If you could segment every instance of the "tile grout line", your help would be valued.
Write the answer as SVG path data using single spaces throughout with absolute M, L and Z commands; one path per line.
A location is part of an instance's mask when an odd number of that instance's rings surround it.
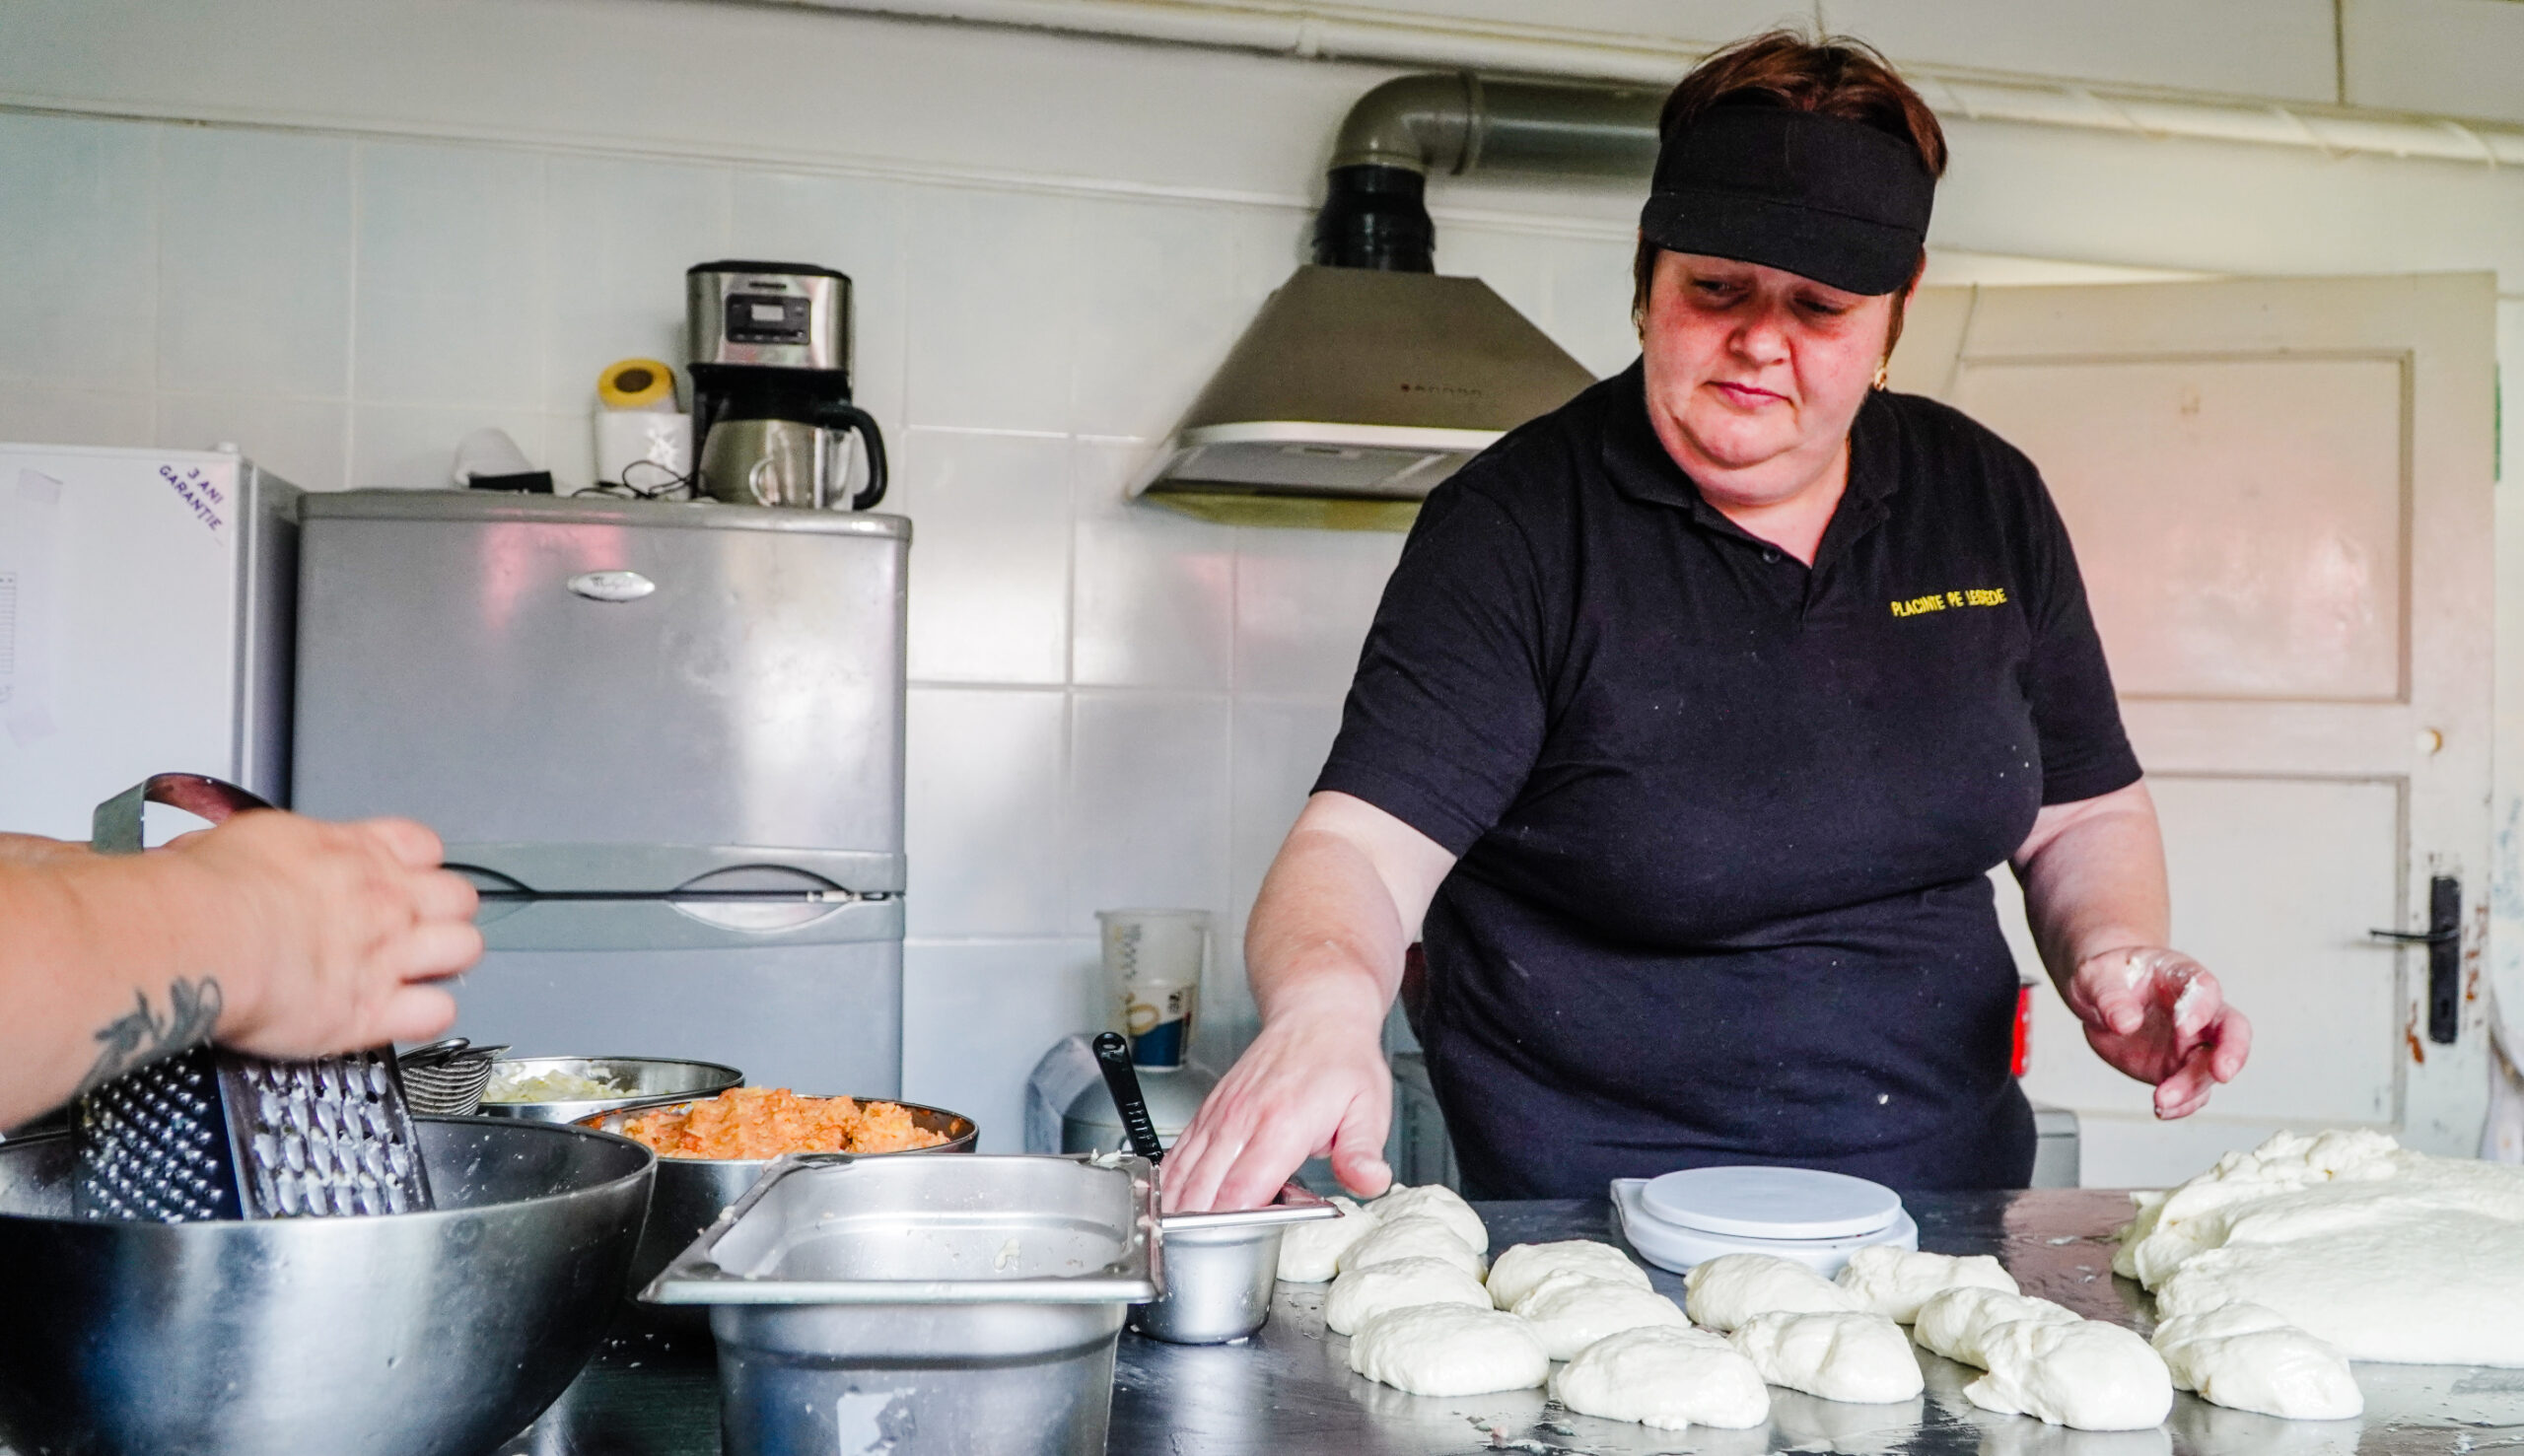
M 345 305 L 345 351 L 342 380 L 344 399 L 343 454 L 340 490 L 356 489 L 355 451 L 357 440 L 358 379 L 357 362 L 360 316 L 361 237 L 364 205 L 362 167 L 367 144 L 355 140 L 347 150 L 349 204 L 349 226 L 347 243 L 348 278 Z
M 166 312 L 169 291 L 166 280 L 165 172 L 164 143 L 167 127 L 154 123 L 149 130 L 150 165 L 148 202 L 150 225 L 149 246 L 153 263 L 152 273 L 151 351 L 147 404 L 149 439 L 155 445 L 159 440 L 166 346 Z

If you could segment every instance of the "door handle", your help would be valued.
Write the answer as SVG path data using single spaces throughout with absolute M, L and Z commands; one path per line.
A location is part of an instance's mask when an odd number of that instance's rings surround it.
M 2461 1004 L 2461 892 L 2458 878 L 2440 875 L 2430 879 L 2428 930 L 2424 932 L 2370 930 L 2369 936 L 2398 943 L 2424 944 L 2428 951 L 2427 1020 L 2429 1041 L 2449 1045 L 2458 1039 Z

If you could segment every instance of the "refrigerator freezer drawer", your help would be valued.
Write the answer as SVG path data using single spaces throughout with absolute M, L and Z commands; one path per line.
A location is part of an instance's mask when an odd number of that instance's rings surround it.
M 577 498 L 555 501 L 456 492 L 358 492 L 308 498 L 303 514 L 294 783 L 297 807 L 327 816 L 402 813 L 429 823 L 453 844 L 568 842 L 655 846 L 794 845 L 893 856 L 901 850 L 904 569 L 909 522 L 890 517 Z
M 807 1094 L 892 1097 L 900 1095 L 901 953 L 898 940 L 846 945 L 697 951 L 494 951 L 464 979 L 456 1031 L 480 1043 L 508 1043 L 516 1056 L 557 1055 L 641 1056 L 708 1060 L 739 1068 L 750 1085 L 786 1086 Z

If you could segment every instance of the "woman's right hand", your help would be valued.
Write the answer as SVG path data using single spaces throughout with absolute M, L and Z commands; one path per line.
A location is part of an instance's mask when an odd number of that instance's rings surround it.
M 1248 1209 L 1268 1204 L 1306 1158 L 1329 1153 L 1341 1183 L 1364 1198 L 1381 1194 L 1393 1180 L 1382 1155 L 1390 1118 L 1391 1081 L 1380 1044 L 1381 1008 L 1287 1006 L 1272 1018 L 1207 1099 L 1168 1155 L 1163 1168 L 1164 1205 L 1170 1213 Z
M 207 877 L 225 913 L 207 923 L 236 927 L 252 950 L 252 970 L 220 988 L 223 1004 L 215 1039 L 245 1051 L 278 1058 L 307 1058 L 437 1037 L 454 1021 L 455 1002 L 436 982 L 471 966 L 484 946 L 472 920 L 478 895 L 464 878 L 440 867 L 444 849 L 434 832 L 410 820 L 387 818 L 336 824 L 282 811 L 256 810 L 175 841 L 164 851 Z

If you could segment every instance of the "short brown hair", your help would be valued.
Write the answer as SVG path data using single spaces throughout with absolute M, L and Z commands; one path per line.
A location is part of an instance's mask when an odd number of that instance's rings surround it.
M 1941 177 L 1948 158 L 1946 140 L 1932 110 L 1873 47 L 1852 37 L 1830 36 L 1811 41 L 1790 31 L 1777 30 L 1746 38 L 1716 52 L 1691 71 L 1670 93 L 1660 113 L 1659 136 L 1667 144 L 1703 112 L 1721 105 L 1758 105 L 1809 111 L 1862 122 L 1911 144 L 1931 177 Z M 1634 259 L 1634 321 L 1644 320 L 1658 245 L 1642 238 Z M 1896 292 L 1888 350 L 1902 328 L 1903 295 Z

